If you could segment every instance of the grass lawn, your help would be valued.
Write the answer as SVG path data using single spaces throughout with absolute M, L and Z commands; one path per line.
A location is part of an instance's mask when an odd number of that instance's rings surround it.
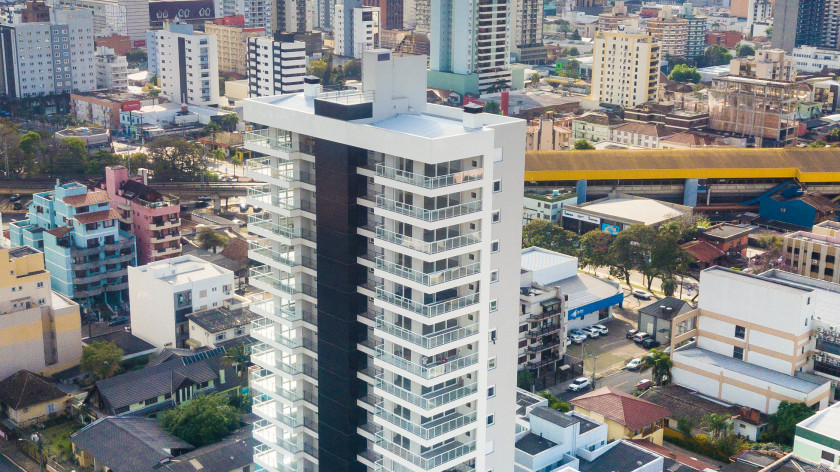
M 44 450 L 47 456 L 54 457 L 63 462 L 71 459 L 72 455 L 72 451 L 70 443 L 70 435 L 78 430 L 82 427 L 77 423 L 68 419 L 68 420 L 40 431 L 44 444 Z

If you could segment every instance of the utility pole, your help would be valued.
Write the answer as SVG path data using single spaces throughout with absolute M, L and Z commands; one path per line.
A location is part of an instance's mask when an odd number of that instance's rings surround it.
M 591 354 L 590 357 L 591 357 L 593 361 L 592 372 L 592 377 L 591 382 L 593 391 L 595 389 L 596 381 L 596 368 L 598 356 L 594 354 Z

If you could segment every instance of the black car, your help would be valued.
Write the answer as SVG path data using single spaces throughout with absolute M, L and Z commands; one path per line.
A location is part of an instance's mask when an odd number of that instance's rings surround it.
M 641 344 L 644 348 L 649 349 L 659 347 L 661 343 L 652 338 L 647 338 L 643 340 Z
M 23 202 L 19 201 L 18 201 L 14 203 L 13 208 L 15 210 L 22 210 L 23 208 Z
M 109 326 L 116 326 L 128 323 L 130 319 L 126 316 L 118 316 L 113 318 L 109 321 Z
M 21 200 L 22 196 L 21 194 L 14 194 L 10 196 L 9 201 L 11 202 L 15 202 Z

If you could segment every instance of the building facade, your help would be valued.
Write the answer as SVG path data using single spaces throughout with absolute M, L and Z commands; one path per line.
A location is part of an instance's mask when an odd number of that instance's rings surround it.
M 95 299 L 119 304 L 126 300 L 128 287 L 127 268 L 136 264 L 135 241 L 134 236 L 118 228 L 118 213 L 111 209 L 108 194 L 102 190 L 90 190 L 85 186 L 76 182 L 61 184 L 57 182 L 54 190 L 34 194 L 28 208 L 28 219 L 12 223 L 9 228 L 12 247 L 29 246 L 42 250 L 45 255 L 45 267 L 50 272 L 53 288 L 59 293 L 76 301 Z
M 125 90 L 128 84 L 127 77 L 127 72 L 128 64 L 125 56 L 116 55 L 113 49 L 105 47 L 98 47 L 94 56 L 95 62 L 95 77 L 97 89 L 120 90 Z
M 175 103 L 195 105 L 217 105 L 219 101 L 218 58 L 217 40 L 215 35 L 193 31 L 192 25 L 166 22 L 162 30 L 147 32 L 147 46 L 149 71 L 158 76 L 162 94 Z
M 221 19 L 224 24 L 224 20 L 241 17 L 241 24 L 237 25 L 249 29 L 260 29 L 264 33 L 271 32 L 270 25 L 270 7 L 265 0 L 216 0 L 214 6 L 217 19 L 217 23 Z
M 150 21 L 149 0 L 57 0 L 57 4 L 85 9 L 93 12 L 95 25 L 99 25 L 98 34 L 107 35 L 112 33 L 129 36 L 132 42 L 132 47 L 144 47 L 146 31 L 150 29 Z
M 840 69 L 840 51 L 815 47 L 816 46 L 799 46 L 794 48 L 791 55 L 794 66 L 797 71 L 806 72 L 821 72 L 824 68 L 835 69 Z
M 686 2 L 681 7 L 678 17 L 686 20 L 688 24 L 685 47 L 685 53 L 686 57 L 691 58 L 702 56 L 706 48 L 705 38 L 707 27 L 707 17 L 697 13 L 690 2 Z
M 481 107 L 468 105 L 466 110 L 426 104 L 425 57 L 372 50 L 363 52 L 361 91 L 340 93 L 322 92 L 317 78 L 308 77 L 303 94 L 244 101 L 245 119 L 266 128 L 246 136 L 245 147 L 267 155 L 248 168 L 245 175 L 267 184 L 252 190 L 246 201 L 267 211 L 249 219 L 249 230 L 260 237 L 248 255 L 262 265 L 251 270 L 250 284 L 265 292 L 254 296 L 251 309 L 265 317 L 250 333 L 261 343 L 252 349 L 251 387 L 254 392 L 254 412 L 262 418 L 255 426 L 254 435 L 261 443 L 255 451 L 254 462 L 267 470 L 309 470 L 317 463 L 320 470 L 442 470 L 450 468 L 513 470 L 515 419 L 506 413 L 515 400 L 516 338 L 518 319 L 493 315 L 519 309 L 516 288 L 519 272 L 521 196 L 523 189 L 524 121 L 481 113 Z
M 386 29 L 391 30 L 403 28 L 404 20 L 404 7 L 403 0 L 361 0 L 364 6 L 376 7 L 380 9 L 380 29 Z
M 24 370 L 49 375 L 78 365 L 81 357 L 81 321 L 78 304 L 51 290 L 50 273 L 45 269 L 44 254 L 28 246 L 21 246 L 13 249 L 0 249 L 0 355 L 4 360 L 0 365 L 0 378 L 4 379 L 20 370 Z
M 840 418 L 840 407 L 836 404 L 831 407 L 819 412 L 796 425 L 793 449 L 793 454 L 797 456 L 823 466 L 827 466 L 832 470 L 840 470 L 840 431 L 836 426 Z
M 592 77 L 592 99 L 598 103 L 605 103 L 627 107 L 635 106 L 650 101 L 655 100 L 659 83 L 661 47 L 650 35 L 616 31 L 606 31 L 597 33 L 594 41 Z
M 687 57 L 687 52 L 689 24 L 687 19 L 679 17 L 675 15 L 671 6 L 667 5 L 660 10 L 656 18 L 647 19 L 645 23 L 645 29 L 648 34 L 660 43 L 661 55 L 679 58 Z
M 840 232 L 837 227 L 837 222 L 828 221 L 815 226 L 812 231 L 799 231 L 786 234 L 783 238 L 783 253 L 785 269 L 792 272 L 835 283 L 840 283 L 840 270 L 835 270 L 835 262 L 840 260 Z
M 248 74 L 247 62 L 242 59 L 248 56 L 248 45 L 250 38 L 259 37 L 264 37 L 265 27 L 246 27 L 244 21 L 233 21 L 234 24 L 224 24 L 225 19 L 205 24 L 205 33 L 216 36 L 218 56 L 218 71 L 235 73 L 244 76 Z
M 345 4 L 339 3 L 336 6 L 334 27 L 335 53 L 340 56 L 352 57 L 359 60 L 363 51 L 379 45 L 380 16 L 381 12 L 378 7 L 357 7 L 347 10 Z
M 257 97 L 303 92 L 303 83 L 306 72 L 306 57 L 305 44 L 300 41 L 294 41 L 294 34 L 282 33 L 275 33 L 273 38 L 267 37 L 254 37 L 248 39 L 247 65 L 249 93 L 250 97 Z
M 516 62 L 528 64 L 543 64 L 547 58 L 547 48 L 543 42 L 543 18 L 544 0 L 514 0 L 511 11 L 514 16 L 511 42 L 512 53 L 516 54 Z
M 830 0 L 779 0 L 774 3 L 772 46 L 790 53 L 797 46 L 814 46 L 822 48 L 836 49 L 838 45 L 838 33 L 837 24 L 840 19 L 840 14 L 835 3 Z

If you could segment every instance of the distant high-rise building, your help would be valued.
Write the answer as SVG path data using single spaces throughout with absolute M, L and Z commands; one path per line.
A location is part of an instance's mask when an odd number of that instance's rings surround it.
M 215 35 L 194 31 L 192 25 L 166 22 L 163 30 L 147 32 L 147 47 L 149 71 L 158 76 L 163 95 L 175 103 L 198 105 L 217 105 L 219 98 L 218 63 L 217 39 Z
M 630 107 L 655 99 L 659 82 L 661 47 L 649 34 L 617 31 L 604 31 L 597 34 L 594 40 L 592 78 L 592 99 L 597 102 Z
M 361 0 L 364 6 L 378 7 L 380 10 L 380 29 L 400 29 L 403 27 L 404 17 L 404 9 L 403 0 Z
M 508 33 L 512 25 L 512 0 L 432 0 L 430 50 L 431 86 L 452 89 L 459 93 L 482 93 L 487 91 L 508 89 L 511 85 L 511 74 L 509 68 L 510 54 Z
M 705 40 L 705 36 L 707 28 L 707 17 L 704 15 L 697 15 L 691 2 L 686 2 L 681 7 L 678 17 L 686 20 L 688 24 L 685 47 L 685 56 L 688 58 L 695 58 L 703 55 L 706 45 Z
M 307 19 L 312 17 L 307 15 L 307 0 L 272 0 L 270 10 L 270 19 L 273 32 L 289 32 L 291 33 L 308 31 L 312 29 L 312 25 L 307 23 Z
M 340 56 L 360 58 L 364 50 L 379 46 L 378 41 L 381 18 L 379 7 L 372 7 L 358 6 L 348 10 L 346 5 L 340 3 L 335 5 L 334 29 L 335 53 Z
M 432 0 L 413 0 L 414 8 L 414 25 L 416 33 L 430 34 L 431 30 L 431 10 Z
M 518 63 L 539 64 L 544 63 L 547 57 L 547 48 L 543 42 L 543 18 L 544 0 L 513 0 L 512 14 L 514 15 L 511 44 L 512 52 L 516 54 Z
M 128 64 L 125 56 L 116 55 L 113 49 L 102 46 L 96 49 L 95 58 L 95 76 L 97 89 L 113 89 L 122 90 L 126 89 L 128 84 L 127 77 L 127 72 Z
M 212 23 L 205 24 L 205 32 L 216 36 L 218 55 L 218 66 L 219 72 L 231 72 L 242 75 L 247 75 L 247 63 L 243 60 L 247 55 L 249 38 L 264 36 L 265 32 L 265 27 L 246 27 L 242 15 L 233 17 L 217 19 Z
M 216 17 L 219 19 L 236 17 L 241 16 L 244 22 L 238 26 L 249 28 L 262 28 L 267 29 L 270 25 L 270 5 L 268 5 L 266 0 L 215 0 L 214 5 Z
M 294 39 L 294 34 L 288 33 L 275 33 L 273 37 L 253 37 L 248 39 L 247 64 L 249 91 L 249 97 L 256 97 L 295 93 L 303 91 L 304 77 L 306 73 L 306 60 L 305 43 Z
M 837 0 L 777 0 L 774 7 L 773 20 L 772 46 L 790 53 L 794 47 L 806 45 L 832 49 L 837 48 L 840 22 L 840 8 L 837 4 Z
M 664 5 L 660 11 L 656 18 L 650 18 L 645 21 L 645 29 L 648 34 L 661 44 L 661 55 L 664 57 L 676 57 L 681 58 L 686 56 L 686 49 L 688 33 L 688 20 L 675 16 L 673 12 L 673 8 L 669 5 Z
M 598 25 L 597 30 L 603 32 L 621 29 L 629 31 L 635 31 L 639 29 L 640 18 L 638 14 L 633 14 L 629 13 L 624 1 L 617 0 L 609 13 L 602 13 L 598 15 Z
M 96 31 L 95 34 L 107 36 L 112 33 L 129 36 L 132 41 L 132 47 L 143 47 L 143 41 L 145 37 L 145 32 L 150 29 L 150 21 L 149 0 L 55 0 L 53 2 L 66 6 L 88 9 L 93 12 Z

